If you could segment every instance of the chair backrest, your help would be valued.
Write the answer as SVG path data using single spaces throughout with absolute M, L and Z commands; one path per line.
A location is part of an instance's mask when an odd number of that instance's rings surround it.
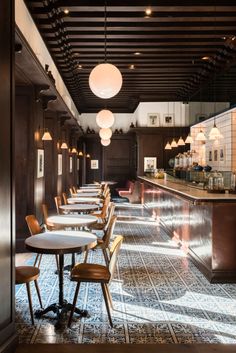
M 48 230 L 53 230 L 54 228 L 53 223 L 52 225 L 49 221 L 48 223 L 48 206 L 46 204 L 42 204 L 42 211 L 44 219 L 44 222 Z
M 101 212 L 101 218 L 106 219 L 107 215 L 107 213 L 110 201 L 110 196 L 107 196 L 104 201 L 103 206 Z
M 76 186 L 72 186 L 73 193 L 76 194 L 77 192 L 77 190 Z
M 62 205 L 62 201 L 61 196 L 55 196 L 54 199 L 57 211 L 58 214 L 62 214 L 62 212 L 59 207 Z
M 68 204 L 67 197 L 66 193 L 64 192 L 63 191 L 62 195 L 64 203 L 66 206 Z
M 27 224 L 31 235 L 32 236 L 43 232 L 44 230 L 40 225 L 35 215 L 27 215 L 25 218 Z
M 115 203 L 111 202 L 109 206 L 108 212 L 108 216 L 106 226 L 105 224 L 104 231 L 106 231 L 107 230 L 110 223 L 111 219 L 114 214 L 115 208 Z
M 115 270 L 118 257 L 119 252 L 124 238 L 122 237 L 124 236 L 118 235 L 113 242 L 111 247 L 110 250 L 110 257 L 109 268 L 110 276 L 111 274 L 110 280 L 113 278 Z
M 108 225 L 107 229 L 104 233 L 104 235 L 102 239 L 104 243 L 104 245 L 107 249 L 108 248 L 110 241 L 111 237 L 112 237 L 115 226 L 116 220 L 117 220 L 117 216 L 115 215 L 114 214 L 111 218 L 111 219 Z
M 74 193 L 72 186 L 70 189 L 69 187 L 69 191 L 71 196 L 71 198 Z

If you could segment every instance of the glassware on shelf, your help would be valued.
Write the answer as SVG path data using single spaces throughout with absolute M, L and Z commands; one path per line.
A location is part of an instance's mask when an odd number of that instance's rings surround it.
M 208 191 L 211 192 L 224 192 L 225 188 L 224 187 L 224 178 L 222 174 L 220 172 L 216 171 L 212 173 L 211 172 L 208 181 Z
M 236 192 L 236 172 L 232 172 L 231 176 L 230 187 L 230 191 L 235 192 Z

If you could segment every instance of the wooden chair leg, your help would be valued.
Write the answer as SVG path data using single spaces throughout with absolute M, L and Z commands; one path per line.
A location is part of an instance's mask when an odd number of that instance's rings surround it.
M 113 324 L 110 312 L 108 299 L 107 294 L 105 287 L 105 285 L 106 284 L 102 283 L 101 284 L 102 289 L 105 302 L 107 312 L 109 320 L 110 326 L 113 327 Z
M 59 266 L 58 255 L 55 255 L 56 260 L 56 264 L 58 273 L 59 273 Z
M 41 308 L 43 308 L 41 297 L 39 288 L 37 280 L 35 280 L 34 283 L 35 283 L 35 287 L 37 292 L 38 297 Z
M 106 265 L 109 266 L 109 260 L 108 255 L 106 249 L 102 249 L 102 250 L 104 257 Z
M 36 267 L 37 262 L 39 258 L 40 254 L 37 254 L 35 259 L 34 264 L 33 266 Z
M 84 263 L 86 263 L 88 258 L 88 251 L 90 250 L 86 250 L 85 253 L 84 259 Z
M 105 284 L 105 288 L 107 293 L 108 301 L 109 299 L 110 306 L 112 309 L 113 311 L 114 309 L 114 308 L 111 294 L 109 288 L 107 284 Z
M 72 319 L 75 309 L 78 295 L 80 286 L 80 282 L 77 283 L 77 284 L 75 293 L 72 306 L 68 322 L 68 327 L 72 326 L 71 325 Z
M 30 282 L 26 283 L 26 287 L 27 291 L 28 299 L 30 312 L 32 325 L 34 325 L 33 309 L 32 308 L 31 292 L 30 289 L 30 283 L 28 283 Z

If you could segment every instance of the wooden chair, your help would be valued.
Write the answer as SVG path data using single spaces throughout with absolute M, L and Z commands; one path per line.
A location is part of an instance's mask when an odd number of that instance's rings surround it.
M 111 281 L 114 275 L 115 270 L 119 252 L 120 250 L 123 239 L 122 235 L 116 237 L 114 241 L 110 250 L 110 259 L 109 266 L 105 266 L 97 264 L 88 263 L 80 263 L 74 266 L 71 272 L 71 281 L 77 282 L 72 308 L 70 314 L 68 323 L 68 327 L 70 327 L 75 309 L 78 295 L 81 282 L 91 282 L 100 283 L 101 285 L 106 307 L 107 312 L 109 320 L 110 326 L 113 327 L 113 325 L 109 307 L 109 304 L 113 309 L 112 300 L 108 285 Z
M 64 205 L 67 205 L 68 204 L 67 197 L 66 193 L 64 191 L 62 194 Z
M 73 193 L 74 195 L 73 187 L 71 187 L 72 188 L 69 188 L 70 195 L 72 198 Z
M 90 229 L 91 230 L 97 231 L 101 231 L 105 232 L 107 229 L 113 215 L 114 215 L 115 207 L 115 203 L 111 202 L 109 205 L 108 209 L 108 213 L 107 220 L 105 223 L 98 223 L 92 224 L 88 226 Z
M 113 234 L 114 229 L 117 218 L 117 216 L 113 215 L 108 225 L 103 237 L 101 239 L 97 239 L 97 244 L 93 249 L 93 250 L 97 249 L 101 249 L 103 253 L 104 258 L 107 266 L 109 262 L 108 252 L 107 254 L 107 252 L 109 249 L 110 240 Z M 87 250 L 85 254 L 84 263 L 86 263 L 87 262 L 88 252 Z
M 39 276 L 40 272 L 39 268 L 31 266 L 20 266 L 15 268 L 15 284 L 26 284 L 26 286 L 28 298 L 30 312 L 32 325 L 34 325 L 34 319 L 33 314 L 32 303 L 30 287 L 30 282 L 34 281 L 34 282 L 38 297 L 41 308 L 43 308 L 42 302 L 41 300 L 40 291 L 38 285 L 37 280 Z
M 55 229 L 54 225 L 49 222 L 48 222 L 47 218 L 48 220 L 48 208 L 46 204 L 42 204 L 42 211 L 44 219 L 44 223 L 46 226 L 47 230 L 51 230 L 49 231 L 55 230 Z
M 62 206 L 62 200 L 61 196 L 55 196 L 54 199 L 57 211 L 58 214 L 61 215 L 59 214 L 64 214 L 63 210 L 60 209 L 60 206 Z
M 35 215 L 27 215 L 25 218 L 26 222 L 28 226 L 28 228 L 30 232 L 31 236 L 44 232 L 44 228 L 40 226 L 40 225 Z M 38 261 L 38 267 L 40 267 L 41 260 L 42 258 L 42 254 L 37 254 L 35 260 L 34 265 L 35 267 Z
M 77 192 L 77 187 L 76 186 L 72 186 L 73 194 L 76 194 Z
M 25 218 L 26 221 L 31 235 L 32 236 L 39 234 L 45 231 L 43 227 L 40 227 L 39 223 L 35 215 L 27 215 Z M 35 267 L 37 263 L 37 266 L 39 269 L 43 254 L 37 254 L 35 259 L 34 266 Z M 59 267 L 58 258 L 56 254 L 55 256 L 56 260 L 57 270 Z
M 110 200 L 110 196 L 107 196 L 105 200 L 104 201 L 101 211 L 96 211 L 90 214 L 94 216 L 95 216 L 100 219 L 102 223 L 105 223 L 107 218 L 107 216 Z

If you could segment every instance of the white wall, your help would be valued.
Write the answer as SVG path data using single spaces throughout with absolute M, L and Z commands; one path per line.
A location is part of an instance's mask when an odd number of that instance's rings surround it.
M 230 103 L 228 102 L 190 102 L 189 105 L 189 116 L 188 120 L 190 125 L 194 124 L 194 123 L 198 122 L 198 117 L 201 116 L 206 116 L 207 119 L 210 116 L 216 115 L 217 112 L 220 112 L 226 110 L 230 108 Z

